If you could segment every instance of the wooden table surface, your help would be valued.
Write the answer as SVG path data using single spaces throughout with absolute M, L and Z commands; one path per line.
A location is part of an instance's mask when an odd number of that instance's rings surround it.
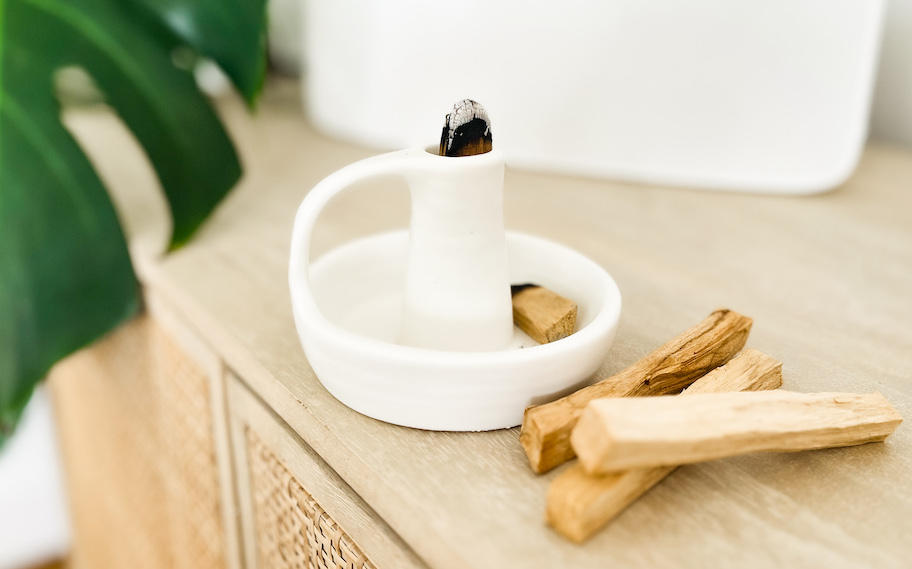
M 516 429 L 476 434 L 425 432 L 382 423 L 347 409 L 321 386 L 306 361 L 293 326 L 287 282 L 288 249 L 294 213 L 304 194 L 326 174 L 375 152 L 322 137 L 304 121 L 295 84 L 272 83 L 257 114 L 250 118 L 236 101 L 227 101 L 222 108 L 243 154 L 247 176 L 188 247 L 162 260 L 156 255 L 164 236 L 163 207 L 149 168 L 132 141 L 108 114 L 82 111 L 66 117 L 114 190 L 133 237 L 132 246 L 145 284 L 170 299 L 245 381 L 372 506 L 428 566 L 439 568 L 548 567 L 908 567 L 912 562 L 912 427 L 904 423 L 885 444 L 793 454 L 758 454 L 680 468 L 583 546 L 572 545 L 543 524 L 546 488 L 558 470 L 540 477 L 529 471 Z M 605 267 L 619 284 L 624 303 L 617 338 L 600 373 L 619 371 L 719 307 L 728 307 L 755 318 L 748 344 L 784 362 L 784 388 L 797 391 L 881 391 L 905 417 L 912 418 L 912 150 L 872 142 L 851 179 L 842 188 L 817 197 L 776 197 L 645 186 L 508 170 L 504 189 L 507 228 L 540 235 L 572 246 Z M 407 224 L 408 204 L 405 188 L 395 183 L 374 184 L 353 189 L 324 213 L 315 235 L 315 254 L 358 236 Z

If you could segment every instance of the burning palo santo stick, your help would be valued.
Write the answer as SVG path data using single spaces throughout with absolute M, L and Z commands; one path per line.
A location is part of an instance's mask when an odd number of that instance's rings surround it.
M 566 337 L 572 334 L 575 328 L 578 308 L 576 303 L 546 288 L 533 284 L 511 285 L 513 316 L 514 323 L 524 332 L 541 344 L 549 343 Z
M 751 319 L 733 311 L 724 309 L 714 312 L 699 324 L 658 348 L 641 360 L 618 374 L 550 403 L 528 408 L 524 415 L 520 440 L 533 470 L 538 473 L 545 472 L 576 456 L 570 444 L 571 432 L 585 406 L 594 399 L 605 397 L 621 397 L 645 395 L 660 395 L 676 393 L 707 373 L 728 361 L 744 346 L 752 324 Z
M 879 392 L 863 395 L 851 393 L 799 393 L 778 391 L 762 393 L 730 393 L 702 394 L 686 397 L 670 396 L 636 399 L 603 399 L 592 401 L 586 408 L 572 434 L 571 443 L 588 474 L 604 474 L 618 471 L 699 462 L 754 452 L 773 451 L 799 451 L 856 445 L 883 440 L 895 430 L 902 420 L 901 416 Z
M 446 120 L 441 137 L 439 148 L 439 155 L 452 157 L 476 155 L 492 151 L 492 138 L 488 114 L 480 104 L 470 99 L 465 99 L 455 104 L 453 111 L 446 115 Z
M 582 543 L 674 470 L 674 466 L 627 470 L 602 476 L 588 475 L 578 462 L 556 477 L 549 488 L 547 499 L 546 521 L 557 531 L 574 542 Z M 735 391 L 756 391 L 777 389 L 782 384 L 781 363 L 753 349 L 748 349 L 739 354 L 726 364 L 712 371 L 696 381 L 681 395 Z

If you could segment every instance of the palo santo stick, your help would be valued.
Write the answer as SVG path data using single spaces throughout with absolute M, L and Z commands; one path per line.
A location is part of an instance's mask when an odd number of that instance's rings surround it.
M 513 317 L 514 323 L 527 334 L 541 344 L 549 343 L 566 337 L 572 334 L 575 328 L 578 308 L 576 303 L 546 288 L 533 284 L 511 285 Z
M 602 476 L 588 475 L 578 462 L 556 477 L 549 488 L 547 500 L 546 521 L 560 533 L 575 542 L 581 543 L 674 470 L 675 466 L 630 470 Z M 728 363 L 696 381 L 683 395 L 694 393 L 710 393 L 726 391 L 754 391 L 775 389 L 781 386 L 781 363 L 753 349 L 747 349 Z
M 591 402 L 583 413 L 571 437 L 572 445 L 587 473 L 596 474 L 699 462 L 754 452 L 789 452 L 856 445 L 883 440 L 895 430 L 902 420 L 900 415 L 880 393 L 864 395 L 849 393 L 816 393 L 806 394 L 779 391 L 762 393 L 733 393 L 699 394 L 687 397 L 670 396 L 636 399 L 602 399 Z
M 574 457 L 570 441 L 570 434 L 581 412 L 591 400 L 604 397 L 619 397 L 676 393 L 710 371 L 725 363 L 744 346 L 752 324 L 752 319 L 730 310 L 722 309 L 714 312 L 696 326 L 658 348 L 641 360 L 618 374 L 550 403 L 529 408 L 525 411 L 520 438 L 533 471 L 543 473 Z

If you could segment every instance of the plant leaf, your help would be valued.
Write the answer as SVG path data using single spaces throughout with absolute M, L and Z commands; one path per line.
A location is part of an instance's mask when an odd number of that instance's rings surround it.
M 150 12 L 153 22 L 162 22 L 174 38 L 213 58 L 232 80 L 249 104 L 253 105 L 262 87 L 266 64 L 265 50 L 266 40 L 265 0 L 197 0 L 190 2 L 183 0 L 129 0 L 134 4 Z
M 135 15 L 125 0 L 0 0 L 0 444 L 11 431 L 34 387 L 56 361 L 93 341 L 137 312 L 138 289 L 118 219 L 104 187 L 74 139 L 61 124 L 59 105 L 54 97 L 53 75 L 62 66 L 77 65 L 87 70 L 146 151 L 162 183 L 173 219 L 172 247 L 185 242 L 240 177 L 240 165 L 227 134 L 206 99 L 198 92 L 191 73 L 173 66 L 170 58 L 175 38 L 162 39 L 163 22 L 156 26 Z M 239 12 L 223 30 L 226 35 L 244 23 Z M 202 28 L 218 30 L 221 23 L 207 22 Z M 248 0 L 247 6 L 262 6 L 262 0 Z M 190 10 L 188 18 L 205 17 Z M 244 69 L 253 78 L 258 72 Z M 187 6 L 202 1 L 186 0 Z

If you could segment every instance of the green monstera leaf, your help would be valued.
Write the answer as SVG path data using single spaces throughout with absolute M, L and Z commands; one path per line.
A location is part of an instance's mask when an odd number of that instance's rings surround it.
M 139 306 L 138 289 L 122 231 L 105 188 L 81 150 L 60 121 L 61 108 L 55 97 L 54 74 L 63 67 L 79 66 L 93 78 L 106 99 L 143 146 L 160 179 L 173 217 L 172 249 L 187 240 L 240 177 L 241 168 L 233 146 L 207 99 L 198 91 L 191 71 L 174 66 L 172 52 L 181 45 L 218 62 L 251 105 L 262 86 L 265 64 L 265 0 L 0 0 L 0 444 L 8 437 L 36 385 L 56 361 L 92 342 L 135 314 Z

